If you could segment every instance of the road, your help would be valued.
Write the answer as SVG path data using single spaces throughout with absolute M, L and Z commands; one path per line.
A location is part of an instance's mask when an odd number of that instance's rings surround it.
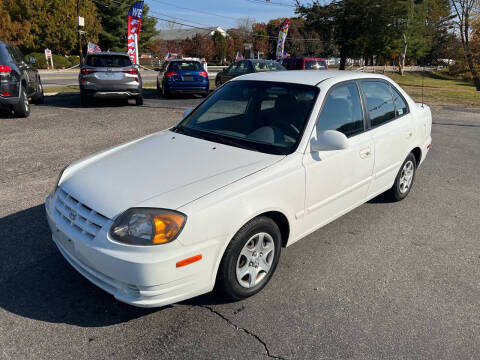
M 412 359 L 480 359 L 480 221 L 480 198 L 478 187 L 480 176 L 480 109 L 434 108 L 433 146 L 408 198 L 400 203 L 390 203 L 379 197 L 360 207 L 283 251 L 275 277 L 261 293 L 244 301 L 229 303 L 211 294 L 160 309 L 138 309 L 118 302 L 83 278 L 63 259 L 51 241 L 43 210 L 44 198 L 50 191 L 61 168 L 66 164 L 100 150 L 170 126 L 179 120 L 184 109 L 202 100 L 195 98 L 164 100 L 146 92 L 145 106 L 138 107 L 112 102 L 101 103 L 92 108 L 80 108 L 78 97 L 48 97 L 45 105 L 33 106 L 30 119 L 13 119 L 6 114 L 0 115 L 0 359 L 159 359 L 336 359 Z
M 77 71 L 41 72 L 40 75 L 44 88 L 63 86 L 78 86 L 78 69 Z M 152 82 L 156 81 L 157 72 L 144 70 L 140 72 L 142 77 L 143 82 Z
M 63 86 L 78 86 L 78 71 L 59 71 L 57 72 L 41 72 L 40 75 L 44 88 Z M 155 82 L 158 74 L 156 71 L 142 70 L 140 72 L 144 83 L 151 82 Z M 209 78 L 214 78 L 218 72 L 218 70 L 210 70 L 209 73 Z

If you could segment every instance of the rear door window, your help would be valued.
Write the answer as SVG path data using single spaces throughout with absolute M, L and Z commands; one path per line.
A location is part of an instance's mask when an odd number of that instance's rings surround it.
M 361 86 L 365 96 L 367 104 L 367 106 L 372 128 L 381 125 L 394 119 L 395 117 L 395 109 L 391 91 L 389 85 L 382 81 L 362 81 Z
M 88 55 L 86 61 L 86 65 L 96 67 L 127 67 L 132 65 L 131 59 L 127 56 L 117 55 Z

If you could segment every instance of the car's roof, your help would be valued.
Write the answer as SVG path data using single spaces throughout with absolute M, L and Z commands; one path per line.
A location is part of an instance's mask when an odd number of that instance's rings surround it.
M 234 78 L 233 81 L 245 80 L 266 81 L 293 83 L 309 85 L 316 85 L 325 80 L 334 78 L 337 82 L 355 79 L 366 78 L 379 78 L 386 79 L 384 75 L 353 71 L 323 70 L 296 70 L 292 71 L 277 71 L 253 73 Z
M 277 62 L 274 60 L 258 59 L 245 59 L 243 60 L 254 62 Z
M 127 53 L 119 52 L 96 52 L 94 53 L 87 53 L 87 56 L 104 55 L 124 56 L 128 56 L 128 54 Z
M 178 58 L 174 59 L 168 60 L 170 62 L 198 62 L 198 63 L 201 61 L 193 59 L 187 59 Z

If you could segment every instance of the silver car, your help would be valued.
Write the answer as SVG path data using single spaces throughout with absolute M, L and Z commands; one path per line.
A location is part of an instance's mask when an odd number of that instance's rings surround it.
M 136 105 L 143 105 L 142 80 L 138 68 L 132 62 L 129 56 L 125 53 L 101 52 L 86 55 L 85 64 L 80 67 L 79 81 L 81 102 L 82 106 L 88 106 L 91 98 L 134 98 L 136 101 Z

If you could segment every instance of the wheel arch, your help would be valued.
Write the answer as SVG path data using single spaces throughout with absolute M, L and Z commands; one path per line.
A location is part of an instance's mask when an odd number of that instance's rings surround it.
M 422 152 L 420 148 L 418 146 L 413 149 L 412 149 L 411 153 L 414 155 L 416 162 L 417 167 L 420 163 L 422 158 Z

